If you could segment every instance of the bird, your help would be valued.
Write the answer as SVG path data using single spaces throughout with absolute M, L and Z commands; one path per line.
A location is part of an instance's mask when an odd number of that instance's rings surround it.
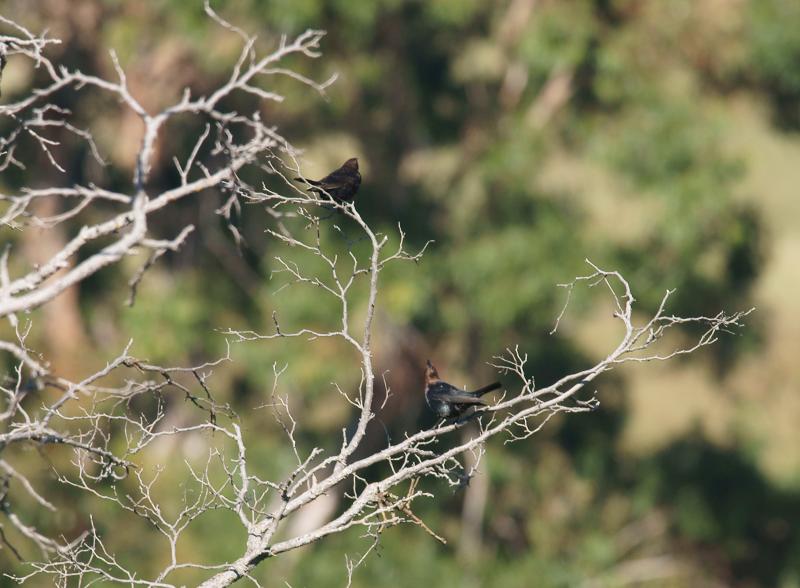
M 0 83 L 2 79 L 3 72 L 7 64 L 7 55 L 9 44 L 4 42 L 0 42 Z M 0 96 L 2 96 L 1 90 L 0 92 Z
M 480 397 L 501 387 L 500 381 L 493 383 L 473 391 L 462 390 L 440 379 L 437 371 L 429 359 L 425 372 L 425 399 L 430 410 L 440 417 L 445 419 L 461 417 L 471 406 L 481 406 L 486 404 Z
M 320 180 L 313 180 L 295 176 L 295 180 L 312 186 L 307 190 L 319 194 L 326 194 L 339 204 L 343 204 L 353 202 L 360 186 L 361 180 L 357 158 L 350 158 L 343 165 Z

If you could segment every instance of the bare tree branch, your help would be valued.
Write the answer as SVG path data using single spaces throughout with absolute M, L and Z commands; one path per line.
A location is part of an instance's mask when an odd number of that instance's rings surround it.
M 317 59 L 323 31 L 309 30 L 292 39 L 283 36 L 274 51 L 260 57 L 255 37 L 224 20 L 205 2 L 205 12 L 220 27 L 241 39 L 242 47 L 229 78 L 206 96 L 193 97 L 187 88 L 179 101 L 156 113 L 149 113 L 129 88 L 124 68 L 112 51 L 115 80 L 111 81 L 52 62 L 47 51 L 56 41 L 0 17 L 17 35 L 0 37 L 4 54 L 31 60 L 44 71 L 47 83 L 0 107 L 0 115 L 13 122 L 7 135 L 0 138 L 0 168 L 25 165 L 14 156 L 21 141 L 32 141 L 56 170 L 62 171 L 60 145 L 46 134 L 57 127 L 84 140 L 97 164 L 107 164 L 90 132 L 69 123 L 70 112 L 56 104 L 57 91 L 96 91 L 113 96 L 144 125 L 128 194 L 93 185 L 21 189 L 15 194 L 0 194 L 0 223 L 17 231 L 69 226 L 75 235 L 43 264 L 32 267 L 8 245 L 0 257 L 0 317 L 8 320 L 13 335 L 0 342 L 0 351 L 13 367 L 13 374 L 0 383 L 0 518 L 0 539 L 21 561 L 27 552 L 16 546 L 24 541 L 40 553 L 23 571 L 8 575 L 22 583 L 43 576 L 57 585 L 101 583 L 173 587 L 177 571 L 195 570 L 206 588 L 227 586 L 251 575 L 260 562 L 356 527 L 368 542 L 362 555 L 344 558 L 348 583 L 388 529 L 399 524 L 413 524 L 439 542 L 446 541 L 414 511 L 414 501 L 435 496 L 419 489 L 420 480 L 429 479 L 457 488 L 477 472 L 488 441 L 496 436 L 508 443 L 522 441 L 538 433 L 555 415 L 593 411 L 599 403 L 594 390 L 583 391 L 600 375 L 622 364 L 667 360 L 714 344 L 721 333 L 734 333 L 753 310 L 696 317 L 676 317 L 668 312 L 669 290 L 655 313 L 641 320 L 629 282 L 617 271 L 604 270 L 588 260 L 590 272 L 563 285 L 568 295 L 552 331 L 556 333 L 575 288 L 600 286 L 611 300 L 624 331 L 616 347 L 596 363 L 540 389 L 526 369 L 528 356 L 515 345 L 493 359 L 492 365 L 512 381 L 502 398 L 465 418 L 414 432 L 377 450 L 364 451 L 368 427 L 391 402 L 390 392 L 376 400 L 374 325 L 383 269 L 394 264 L 420 261 L 431 241 L 410 252 L 402 226 L 385 235 L 371 227 L 352 203 L 339 203 L 326 194 L 308 194 L 289 181 L 301 168 L 296 149 L 255 111 L 248 113 L 223 111 L 220 103 L 241 91 L 261 101 L 282 101 L 284 96 L 261 85 L 275 76 L 285 76 L 323 95 L 336 76 L 319 83 L 281 64 L 290 55 Z M 274 277 L 286 288 L 312 288 L 321 299 L 332 300 L 337 310 L 330 325 L 281 323 L 275 311 L 272 332 L 228 328 L 221 331 L 230 343 L 281 345 L 285 339 L 311 340 L 325 338 L 340 340 L 354 355 L 359 385 L 349 388 L 333 383 L 354 422 L 334 448 L 306 447 L 282 380 L 285 369 L 274 363 L 268 404 L 292 462 L 272 480 L 249 458 L 252 446 L 231 406 L 217 400 L 213 369 L 232 360 L 229 343 L 224 356 L 198 365 L 164 367 L 131 355 L 132 341 L 102 368 L 74 381 L 59 374 L 27 343 L 36 308 L 127 256 L 140 255 L 145 263 L 129 280 L 130 305 L 147 270 L 167 252 L 181 249 L 195 228 L 185 224 L 165 239 L 149 232 L 156 215 L 207 190 L 222 196 L 216 213 L 227 221 L 237 243 L 244 240 L 229 221 L 242 202 L 264 211 L 266 233 L 276 246 Z M 59 506 L 15 465 L 18 447 L 62 446 L 70 464 L 50 465 L 60 484 L 155 530 L 169 555 L 163 567 L 147 579 L 126 566 L 111 537 L 90 518 L 85 532 L 69 538 L 35 526 L 15 508 L 18 499 L 32 502 L 52 513 Z M 233 561 L 193 561 L 176 547 L 192 522 L 219 510 L 231 516 L 247 537 Z M 204 123 L 196 136 L 189 137 L 190 153 L 168 157 L 178 171 L 177 185 L 157 192 L 148 184 L 157 140 L 170 119 L 189 114 Z M 286 522 L 299 519 L 334 490 L 344 495 L 330 519 L 293 534 Z M 239 172 L 251 166 L 284 181 L 280 190 L 246 185 Z M 665 348 L 664 335 L 671 327 L 689 324 L 703 329 L 698 338 Z M 165 467 L 184 470 L 186 485 L 182 496 L 169 486 L 172 509 L 164 505 Z M 30 211 L 35 200 L 56 198 L 69 204 L 63 213 L 40 218 Z M 190 439 L 199 454 L 176 459 L 175 440 Z M 185 400 L 191 411 L 177 419 L 168 401 L 171 395 Z M 158 451 L 168 452 L 156 468 L 146 466 Z M 136 409 L 136 399 L 145 397 L 153 407 L 146 411 Z

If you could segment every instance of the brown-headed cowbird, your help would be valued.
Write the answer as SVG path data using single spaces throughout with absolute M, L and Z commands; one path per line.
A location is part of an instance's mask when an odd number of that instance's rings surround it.
M 361 183 L 361 176 L 359 171 L 357 158 L 350 158 L 341 167 L 335 170 L 320 180 L 312 180 L 296 176 L 295 180 L 305 183 L 311 186 L 308 191 L 329 195 L 333 200 L 340 204 L 348 203 L 353 201 Z
M 493 383 L 474 391 L 461 390 L 450 384 L 441 380 L 436 369 L 428 359 L 425 374 L 425 396 L 428 407 L 438 416 L 442 418 L 456 418 L 462 415 L 470 406 L 487 405 L 480 397 L 485 394 L 501 387 L 499 382 Z

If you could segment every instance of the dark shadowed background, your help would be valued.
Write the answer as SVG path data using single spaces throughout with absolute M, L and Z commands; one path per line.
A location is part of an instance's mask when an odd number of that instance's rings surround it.
M 377 373 L 387 372 L 393 395 L 372 435 L 374 446 L 431 423 L 421 396 L 423 364 L 429 356 L 455 385 L 483 383 L 496 376 L 486 361 L 516 343 L 530 355 L 530 371 L 542 386 L 611 352 L 618 333 L 601 291 L 578 296 L 557 335 L 549 335 L 565 296 L 556 285 L 588 271 L 584 257 L 631 280 L 642 313 L 654 310 L 666 288 L 676 288 L 672 310 L 690 316 L 757 307 L 743 333 L 688 358 L 618 370 L 596 383 L 602 409 L 590 414 L 555 417 L 536 438 L 513 445 L 491 442 L 479 475 L 461 492 L 431 484 L 438 498 L 417 503 L 418 514 L 449 542 L 445 547 L 414 525 L 387 531 L 380 549 L 356 575 L 353 586 L 800 586 L 800 219 L 800 3 L 795 0 L 377 0 L 240 0 L 215 4 L 227 19 L 258 35 L 263 50 L 310 27 L 327 30 L 321 60 L 296 62 L 299 73 L 319 80 L 339 72 L 326 100 L 288 78 L 277 82 L 287 99 L 261 110 L 303 154 L 304 174 L 315 178 L 357 155 L 364 179 L 356 205 L 369 224 L 388 231 L 401 222 L 413 246 L 436 240 L 420 264 L 398 265 L 383 275 L 376 329 Z M 42 308 L 30 343 L 71 378 L 97 370 L 133 337 L 135 355 L 168 364 L 199 362 L 223 354 L 225 327 L 271 332 L 273 309 L 287 321 L 325 325 L 337 315 L 313 289 L 277 292 L 283 282 L 269 276 L 280 247 L 265 237 L 262 216 L 244 211 L 235 219 L 248 244 L 241 254 L 215 211 L 224 196 L 209 194 L 162 215 L 152 232 L 166 238 L 188 221 L 199 227 L 179 253 L 166 255 L 145 277 L 133 309 L 123 305 L 135 261 L 111 267 Z M 3 0 L 0 14 L 64 40 L 49 52 L 55 62 L 114 79 L 108 48 L 117 50 L 134 95 L 152 112 L 176 100 L 186 85 L 198 96 L 227 78 L 240 49 L 236 38 L 208 20 L 199 1 Z M 233 362 L 215 370 L 214 389 L 236 409 L 250 435 L 250 457 L 278 470 L 291 459 L 280 429 L 262 409 L 275 362 L 289 365 L 285 382 L 305 444 L 336 445 L 353 412 L 347 404 L 329 402 L 336 382 L 356 385 L 359 365 L 341 343 L 251 343 L 233 346 Z M 68 176 L 36 161 L 42 154 L 30 151 L 28 170 L 8 170 L 0 179 L 0 188 L 90 183 L 127 192 L 142 129 L 138 119 L 115 102 L 89 92 L 69 105 L 78 124 L 92 129 L 110 168 L 98 167 L 82 142 L 64 135 L 60 155 Z M 261 565 L 254 576 L 268 585 L 339 586 L 346 584 L 344 557 L 366 547 L 356 530 Z M 56 523 L 66 535 L 83 528 L 90 513 L 113 536 L 122 558 L 146 572 L 168 557 L 153 530 L 117 511 L 99 512 L 82 496 L 55 485 L 54 503 L 73 506 Z M 235 556 L 244 540 L 235 521 L 211 515 L 196 524 L 179 548 L 216 560 Z M 0 227 L 0 241 L 12 241 L 43 260 L 71 235 L 63 224 L 59 231 L 18 233 Z M 38 74 L 27 61 L 11 59 L 3 78 L 3 99 L 28 90 Z M 161 146 L 165 153 L 190 149 L 200 129 L 176 126 Z M 155 161 L 152 184 L 169 186 L 178 178 L 169 156 Z M 164 448 L 163 464 L 194 454 L 188 445 Z M 18 565 L 7 549 L 0 551 L 0 571 Z M 185 406 L 176 403 L 170 417 L 180 423 Z M 31 476 L 46 483 L 49 471 Z

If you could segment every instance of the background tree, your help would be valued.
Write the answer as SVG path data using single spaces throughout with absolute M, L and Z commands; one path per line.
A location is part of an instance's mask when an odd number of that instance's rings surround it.
M 619 583 L 651 577 L 740 579 L 771 585 L 797 575 L 796 497 L 790 482 L 797 463 L 790 440 L 792 360 L 780 360 L 796 320 L 779 277 L 791 255 L 790 168 L 793 141 L 762 123 L 756 98 L 775 96 L 792 69 L 771 65 L 792 55 L 791 34 L 769 35 L 771 30 L 795 30 L 784 2 L 726 7 L 710 2 L 655 5 L 595 2 L 519 2 L 490 6 L 458 2 L 385 2 L 354 10 L 350 2 L 237 4 L 225 18 L 292 34 L 324 25 L 326 60 L 288 64 L 309 79 L 339 78 L 324 103 L 293 80 L 271 80 L 268 90 L 286 96 L 279 105 L 240 93 L 224 102 L 224 111 L 252 112 L 306 149 L 304 170 L 311 178 L 341 163 L 343 149 L 359 157 L 367 168 L 357 210 L 374 231 L 394 236 L 399 219 L 412 252 L 435 240 L 421 264 L 386 265 L 374 324 L 375 374 L 384 374 L 393 394 L 381 417 L 392 440 L 430 425 L 419 396 L 420 366 L 431 354 L 459 384 L 491 375 L 483 362 L 516 341 L 529 355 L 528 371 L 542 388 L 606 355 L 617 335 L 606 326 L 610 310 L 575 292 L 580 321 L 568 312 L 556 336 L 548 334 L 564 300 L 553 286 L 583 272 L 586 253 L 602 267 L 618 267 L 632 281 L 643 312 L 655 313 L 666 286 L 677 286 L 672 309 L 683 314 L 714 314 L 718 308 L 748 308 L 748 293 L 762 268 L 759 305 L 775 313 L 755 336 L 725 340 L 713 357 L 716 377 L 699 363 L 681 363 L 671 371 L 616 372 L 601 410 L 586 418 L 553 418 L 533 444 L 489 445 L 489 459 L 464 490 L 413 511 L 450 544 L 432 550 L 429 535 L 405 527 L 384 535 L 382 557 L 356 574 L 355 583 L 428 581 L 518 583 L 531 573 L 551 584 L 574 584 L 587 578 Z M 272 333 L 275 309 L 283 325 L 326 325 L 339 311 L 315 289 L 279 291 L 280 277 L 264 279 L 297 249 L 269 240 L 258 205 L 230 206 L 230 224 L 214 213 L 232 194 L 175 204 L 147 224 L 154 240 L 172 241 L 188 223 L 197 226 L 180 251 L 165 255 L 147 271 L 131 310 L 119 304 L 129 295 L 127 282 L 148 258 L 124 259 L 43 307 L 27 342 L 46 356 L 55 372 L 80 381 L 133 338 L 135 355 L 158 365 L 197 365 L 226 353 L 223 336 L 207 336 L 217 327 Z M 106 3 L 50 1 L 24 10 L 9 2 L 7 12 L 36 32 L 47 27 L 64 43 L 48 48 L 49 59 L 116 82 L 105 48 L 116 47 L 133 96 L 151 113 L 179 102 L 184 85 L 196 96 L 209 96 L 229 79 L 241 39 L 206 19 L 200 6 L 175 3 L 139 9 Z M 247 447 L 282 474 L 291 462 L 280 427 L 267 431 L 258 410 L 272 386 L 274 363 L 289 366 L 281 377 L 308 447 L 337 444 L 353 410 L 343 402 L 331 403 L 332 381 L 354 390 L 361 376 L 342 369 L 342 346 L 326 338 L 314 343 L 312 366 L 302 343 L 234 346 L 234 361 L 214 369 L 215 404 L 231 406 L 258 435 Z M 129 195 L 142 129 L 139 117 L 104 97 L 68 97 L 72 125 L 91 129 L 107 167 L 93 163 L 85 140 L 58 136 L 70 178 L 55 171 L 29 137 L 23 162 L 42 159 L 36 167 L 42 186 L 94 184 Z M 182 182 L 171 155 L 185 162 L 209 121 L 180 115 L 156 144 L 149 179 L 150 193 L 161 193 Z M 322 543 L 299 569 L 289 557 L 265 566 L 294 583 L 341 584 L 342 554 L 364 551 L 354 532 Z M 159 573 L 164 549 L 130 536 L 116 546 L 142 575 Z M 7 105 L 41 82 L 20 57 L 11 55 L 2 90 Z M 202 552 L 204 530 L 234 537 L 238 526 L 223 519 L 193 522 L 182 549 Z M 239 175 L 238 185 L 286 192 L 262 170 Z M 183 425 L 198 414 L 167 398 L 163 413 Z M 87 497 L 70 496 L 80 507 L 72 520 L 77 536 L 94 508 Z M 368 427 L 364 451 L 386 446 L 387 431 Z M 761 361 L 740 354 L 759 347 L 772 359 L 765 386 Z M 12 189 L 32 182 L 11 167 L 2 178 Z M 213 547 L 213 557 L 233 561 L 241 544 Z M 772 264 L 762 265 L 764 222 L 770 226 Z M 44 250 L 41 235 L 27 230 L 30 254 Z M 324 245 L 344 254 L 347 242 L 326 233 Z M 691 423 L 693 410 L 702 416 L 697 429 L 675 427 L 676 417 Z M 207 146 L 219 141 L 224 162 L 225 139 L 212 124 Z M 309 526 L 334 512 L 321 510 L 303 517 Z M 354 288 L 354 308 L 363 308 L 367 293 Z M 306 261 L 312 275 L 325 268 L 324 260 Z M 247 245 L 239 256 L 231 226 Z M 642 425 L 655 410 L 659 426 Z M 17 360 L 7 358 L 12 383 Z M 698 413 L 698 398 L 713 409 Z M 95 346 L 106 353 L 73 352 Z M 39 211 L 41 219 L 64 211 Z

